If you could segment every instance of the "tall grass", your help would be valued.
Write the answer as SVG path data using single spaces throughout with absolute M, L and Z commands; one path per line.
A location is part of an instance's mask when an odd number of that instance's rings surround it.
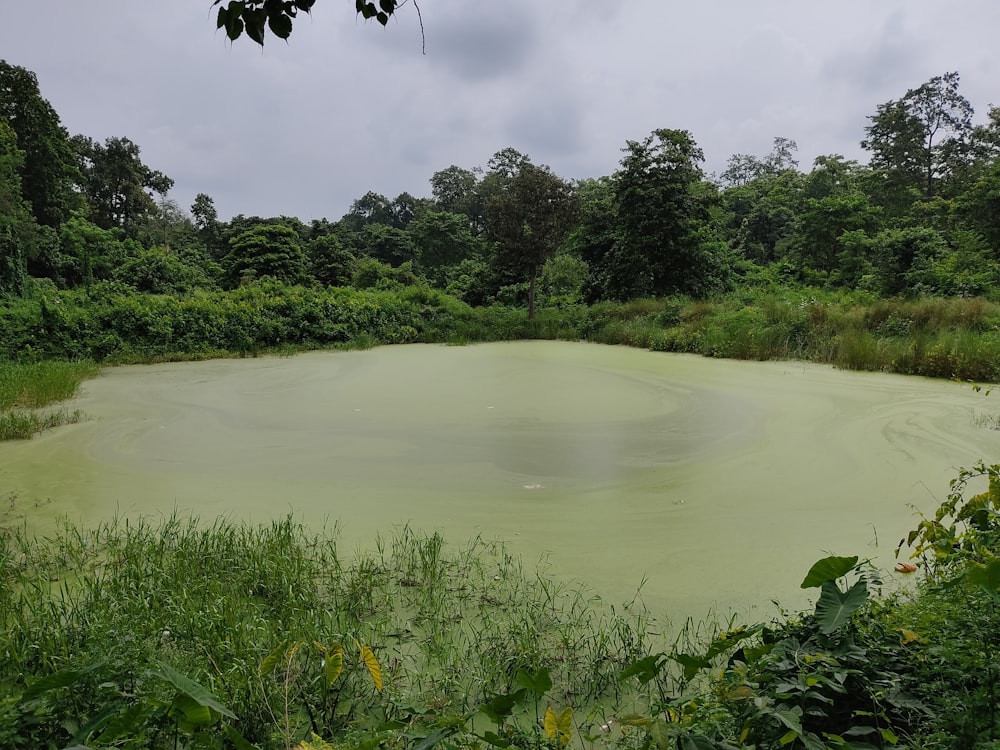
M 46 539 L 30 538 L 17 528 L 0 529 L 0 687 L 14 696 L 48 673 L 99 665 L 72 691 L 15 717 L 0 712 L 0 738 L 5 737 L 4 721 L 30 725 L 36 747 L 69 742 L 66 726 L 79 726 L 151 688 L 146 675 L 152 665 L 160 661 L 206 686 L 240 717 L 239 731 L 261 747 L 287 746 L 289 726 L 296 741 L 313 731 L 330 738 L 362 721 L 412 722 L 417 714 L 465 716 L 493 696 L 512 690 L 519 670 L 549 669 L 554 683 L 551 700 L 576 707 L 581 722 L 605 723 L 602 706 L 621 697 L 619 674 L 624 664 L 649 652 L 648 631 L 663 629 L 638 605 L 623 611 L 601 609 L 583 587 L 554 582 L 544 571 L 526 566 L 500 542 L 477 539 L 454 550 L 437 534 L 423 535 L 406 528 L 349 561 L 338 552 L 336 532 L 311 533 L 290 518 L 257 527 L 219 520 L 207 525 L 190 518 L 170 517 L 158 522 L 114 520 L 90 531 L 68 525 Z M 351 644 L 356 640 L 371 645 L 383 669 L 384 692 L 376 693 L 360 671 L 345 669 L 344 700 L 325 717 L 316 690 L 321 655 L 303 653 L 281 680 L 261 678 L 261 661 L 279 644 L 290 641 Z
M 26 439 L 45 429 L 79 421 L 82 412 L 65 408 L 51 409 L 50 405 L 70 398 L 75 395 L 82 381 L 97 374 L 99 369 L 93 362 L 70 362 L 57 360 L 32 363 L 0 362 L 0 440 Z

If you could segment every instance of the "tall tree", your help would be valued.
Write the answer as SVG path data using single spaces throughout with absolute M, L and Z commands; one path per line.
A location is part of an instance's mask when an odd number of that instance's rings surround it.
M 870 125 L 865 128 L 866 136 L 861 143 L 862 147 L 872 152 L 871 166 L 886 171 L 892 179 L 919 189 L 925 198 L 933 196 L 937 180 L 947 176 L 964 157 L 972 127 L 973 107 L 958 91 L 959 75 L 956 71 L 932 78 L 917 88 L 909 90 L 900 100 L 879 105 L 876 114 L 869 117 Z
M 674 293 L 705 294 L 715 285 L 721 274 L 727 271 L 717 253 L 721 246 L 706 234 L 708 214 L 707 194 L 701 189 L 703 153 L 687 130 L 657 129 L 642 141 L 627 141 L 620 169 L 616 175 L 616 202 L 619 221 L 619 237 L 613 256 L 608 259 L 609 291 L 614 297 L 627 298 Z
M 223 261 L 229 281 L 234 287 L 244 281 L 269 276 L 288 283 L 300 283 L 305 275 L 305 257 L 300 245 L 298 233 L 284 224 L 261 224 L 242 233 L 230 240 L 230 252 Z
M 440 210 L 452 213 L 470 215 L 469 208 L 473 201 L 478 180 L 476 174 L 472 171 L 453 165 L 445 169 L 435 172 L 430 179 L 433 198 Z
M 571 228 L 577 212 L 577 200 L 572 187 L 545 167 L 534 166 L 525 160 L 510 178 L 504 189 L 492 197 L 487 208 L 489 237 L 498 245 L 498 261 L 527 277 L 529 283 L 528 302 L 529 319 L 533 319 L 535 311 L 535 295 L 538 275 L 547 260 L 553 256 Z
M 41 95 L 35 74 L 25 69 L 0 60 L 0 123 L 5 123 L 15 132 L 17 147 L 24 155 L 23 162 L 19 170 L 22 194 L 29 203 L 35 219 L 41 224 L 55 227 L 65 221 L 80 203 L 72 187 L 79 181 L 78 167 L 68 133 L 62 125 L 57 113 Z
M 24 160 L 24 153 L 18 149 L 14 132 L 6 123 L 0 121 L 0 294 L 7 293 L 19 295 L 23 292 L 27 273 L 27 235 L 31 227 L 31 217 L 21 192 L 21 179 L 18 171 Z
M 393 225 L 393 220 L 392 202 L 384 195 L 370 191 L 362 197 L 353 201 L 350 209 L 342 218 L 340 223 L 352 231 L 359 232 L 367 226 L 372 224 Z
M 173 181 L 161 172 L 151 169 L 141 161 L 139 147 L 127 138 L 110 137 L 102 144 L 84 136 L 75 136 L 72 141 L 77 152 L 82 176 L 82 188 L 90 207 L 90 219 L 98 226 L 105 229 L 120 228 L 131 234 L 144 217 L 156 209 L 152 193 L 164 195 L 173 187 Z

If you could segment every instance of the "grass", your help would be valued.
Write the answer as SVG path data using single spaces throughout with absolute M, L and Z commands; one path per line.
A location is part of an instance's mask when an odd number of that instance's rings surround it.
M 547 669 L 554 684 L 546 699 L 557 705 L 574 705 L 581 727 L 607 723 L 606 706 L 624 697 L 619 674 L 625 663 L 645 655 L 651 647 L 650 633 L 664 630 L 636 601 L 623 610 L 606 610 L 581 587 L 554 582 L 545 572 L 526 567 L 499 542 L 478 539 L 453 550 L 439 534 L 422 535 L 405 528 L 349 561 L 338 552 L 336 532 L 311 533 L 289 518 L 264 527 L 172 517 L 156 522 L 113 521 L 91 531 L 68 526 L 46 539 L 29 538 L 16 527 L 0 530 L 0 695 L 20 695 L 38 677 L 62 671 L 92 669 L 72 691 L 56 691 L 52 699 L 5 716 L 0 704 L 0 747 L 61 746 L 95 738 L 74 737 L 65 728 L 128 709 L 144 691 L 157 692 L 148 672 L 161 662 L 205 686 L 240 717 L 239 732 L 262 748 L 291 746 L 313 731 L 328 738 L 377 723 L 457 720 L 475 713 L 479 705 L 514 689 L 518 673 Z M 344 669 L 338 700 L 321 689 L 322 653 L 311 644 L 344 644 Z M 375 692 L 352 651 L 355 643 L 370 644 L 381 666 L 384 690 Z M 261 675 L 261 663 L 275 647 L 292 642 L 304 644 L 273 674 Z M 9 737 L 25 735 L 21 745 Z
M 99 373 L 99 367 L 91 362 L 44 361 L 32 363 L 0 362 L 0 440 L 26 439 L 43 430 L 66 424 L 78 422 L 82 417 L 81 411 L 63 408 L 49 409 L 50 405 L 72 398 L 77 392 L 82 381 Z

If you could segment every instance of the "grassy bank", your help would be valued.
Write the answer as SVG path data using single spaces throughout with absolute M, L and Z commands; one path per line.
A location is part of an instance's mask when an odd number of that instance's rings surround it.
M 81 416 L 79 410 L 70 410 L 63 407 L 53 408 L 54 404 L 70 399 L 77 391 L 82 381 L 95 375 L 100 368 L 91 362 L 73 362 L 49 360 L 44 362 L 22 363 L 0 360 L 0 440 L 13 439 L 25 439 L 44 429 L 78 421 Z
M 528 320 L 525 310 L 500 306 L 472 308 L 440 291 L 419 287 L 404 287 L 391 290 L 311 289 L 267 282 L 227 292 L 203 292 L 184 297 L 133 294 L 105 283 L 88 291 L 54 292 L 0 306 L 1 359 L 27 361 L 54 359 L 87 359 L 103 363 L 147 362 L 168 359 L 192 359 L 331 347 L 354 348 L 396 343 L 459 343 L 536 338 L 581 340 L 738 359 L 802 359 L 850 369 L 882 371 L 987 382 L 1000 381 L 1000 305 L 978 298 L 881 299 L 866 294 L 790 288 L 746 289 L 706 301 L 683 298 L 542 308 L 535 320 Z
M 923 580 L 909 593 L 880 598 L 885 575 L 855 558 L 823 558 L 805 575 L 802 586 L 816 588 L 816 609 L 761 626 L 690 625 L 672 642 L 638 601 L 613 608 L 590 598 L 585 589 L 556 585 L 548 574 L 525 566 L 499 543 L 480 539 L 454 549 L 439 536 L 403 530 L 349 561 L 338 549 L 336 533 L 310 533 L 290 519 L 260 527 L 171 517 L 155 523 L 112 522 L 92 531 L 68 527 L 48 539 L 34 539 L 0 525 L 0 746 L 13 749 L 42 747 L 215 748 L 351 747 L 482 748 L 487 746 L 558 750 L 563 747 L 664 748 L 939 748 L 994 747 L 1000 736 L 998 649 L 1000 629 L 1000 466 L 980 466 L 958 477 L 946 502 L 908 537 Z M 988 480 L 986 493 L 966 492 Z
M 172 518 L 156 524 L 111 523 L 90 532 L 68 527 L 49 540 L 27 539 L 14 528 L 0 531 L 0 696 L 0 745 L 6 748 L 112 744 L 128 736 L 127 747 L 169 747 L 175 732 L 199 735 L 168 709 L 174 684 L 162 678 L 162 666 L 195 680 L 240 718 L 234 725 L 245 738 L 261 747 L 288 747 L 313 732 L 328 738 L 401 730 L 430 732 L 448 726 L 516 686 L 517 674 L 546 675 L 553 685 L 542 692 L 553 706 L 576 705 L 580 727 L 607 722 L 601 707 L 622 697 L 623 686 L 618 677 L 624 662 L 646 654 L 655 624 L 638 605 L 628 612 L 592 609 L 585 590 L 559 585 L 523 564 L 499 543 L 477 540 L 462 548 L 449 548 L 441 537 L 404 531 L 374 544 L 374 551 L 348 561 L 338 550 L 335 534 L 312 534 L 290 520 L 260 527 Z M 36 680 L 52 673 L 74 681 L 40 695 Z M 338 650 L 343 673 L 333 677 L 325 662 Z M 371 647 L 379 684 L 365 665 L 364 644 Z M 205 718 L 202 734 L 218 730 L 219 713 Z M 522 704 L 515 712 L 522 720 L 535 709 Z
M 847 368 L 984 382 L 1000 382 L 1000 305 L 978 298 L 879 299 L 868 295 L 794 288 L 746 289 L 710 300 L 668 299 L 542 308 L 532 321 L 523 309 L 498 306 L 472 308 L 442 292 L 421 287 L 403 287 L 391 290 L 310 289 L 267 282 L 227 292 L 204 292 L 187 296 L 141 295 L 107 284 L 71 292 L 48 292 L 36 298 L 6 301 L 0 308 L 0 439 L 29 437 L 41 429 L 79 419 L 78 412 L 46 406 L 71 396 L 80 380 L 97 372 L 88 362 L 111 364 L 281 354 L 320 348 L 361 348 L 394 343 L 464 343 L 526 339 L 588 340 L 601 343 L 739 359 L 800 359 Z

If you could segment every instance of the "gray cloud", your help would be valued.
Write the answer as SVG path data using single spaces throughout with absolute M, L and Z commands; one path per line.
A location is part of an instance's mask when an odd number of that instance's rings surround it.
M 42 88 L 70 131 L 98 138 L 125 135 L 140 145 L 146 162 L 176 179 L 173 198 L 186 207 L 198 191 L 212 194 L 223 217 L 237 213 L 337 218 L 364 192 L 429 194 L 428 177 L 445 166 L 481 166 L 498 149 L 511 144 L 568 178 L 598 176 L 615 171 L 626 139 L 640 139 L 659 126 L 690 130 L 706 154 L 706 169 L 719 172 L 733 152 L 767 153 L 775 135 L 796 139 L 804 168 L 819 154 L 836 153 L 864 159 L 858 146 L 868 114 L 879 104 L 948 69 L 962 72 L 962 90 L 983 117 L 989 102 L 999 103 L 1000 57 L 993 37 L 1000 26 L 1000 2 L 971 0 L 947 9 L 930 0 L 847 0 L 832 7 L 792 0 L 758 0 L 754 3 L 579 0 L 571 4 L 508 0 L 436 0 L 422 3 L 428 54 L 422 55 L 420 28 L 411 4 L 386 29 L 357 20 L 348 0 L 322 0 L 310 17 L 300 17 L 288 45 L 270 38 L 263 51 L 244 41 L 231 46 L 214 27 L 208 1 L 152 4 L 123 0 L 34 0 L 5 7 L 0 36 L 0 56 L 37 72 Z

